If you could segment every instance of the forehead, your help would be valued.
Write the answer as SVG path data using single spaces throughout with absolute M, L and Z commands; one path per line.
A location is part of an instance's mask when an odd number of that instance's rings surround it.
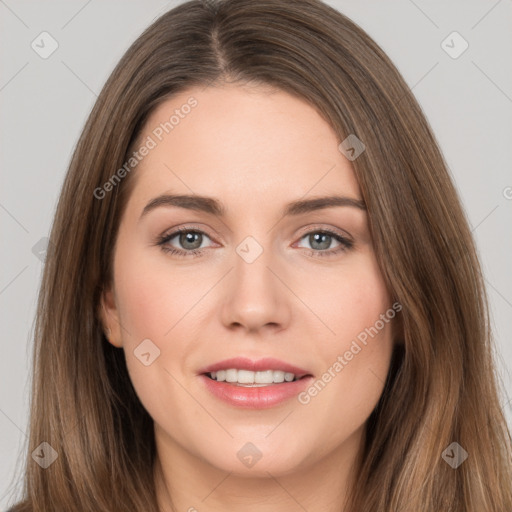
M 152 197 L 169 191 L 218 197 L 229 208 L 267 205 L 274 202 L 278 208 L 281 204 L 306 196 L 333 193 L 353 197 L 360 197 L 358 184 L 350 163 L 338 149 L 339 138 L 329 125 L 309 103 L 281 90 L 250 86 L 228 85 L 222 87 L 192 88 L 165 101 L 151 114 L 142 131 L 136 149 L 144 145 L 151 147 L 135 168 L 136 181 L 131 202 L 140 205 Z

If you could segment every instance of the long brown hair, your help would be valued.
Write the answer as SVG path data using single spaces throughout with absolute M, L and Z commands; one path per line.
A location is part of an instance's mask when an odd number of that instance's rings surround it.
M 135 169 L 100 200 L 95 193 L 124 165 L 150 113 L 168 97 L 194 86 L 216 85 L 225 81 L 271 85 L 309 101 L 339 135 L 339 142 L 354 133 L 367 148 L 352 164 L 368 211 L 376 255 L 387 286 L 402 306 L 402 349 L 396 352 L 381 399 L 368 421 L 362 463 L 351 498 L 349 512 L 393 512 L 418 511 L 503 512 L 512 510 L 511 438 L 500 404 L 484 283 L 471 232 L 438 145 L 416 100 L 392 62 L 364 31 L 339 12 L 317 0 L 191 0 L 162 15 L 131 46 L 108 79 L 84 127 L 65 178 L 52 229 L 37 310 L 29 439 L 24 477 L 24 496 L 14 511 L 157 511 L 153 473 L 155 446 L 152 420 L 137 398 L 126 369 L 123 352 L 105 340 L 98 310 L 101 292 L 112 277 L 112 254 L 119 222 L 132 186 Z M 46 470 L 33 461 L 31 454 L 44 440 L 59 456 Z M 456 470 L 442 456 L 454 441 L 469 455 Z

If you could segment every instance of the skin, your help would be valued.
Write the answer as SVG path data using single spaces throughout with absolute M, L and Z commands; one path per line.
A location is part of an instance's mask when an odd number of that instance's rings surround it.
M 356 467 L 367 420 L 382 393 L 394 342 L 395 322 L 388 322 L 308 404 L 301 404 L 296 397 L 265 410 L 240 409 L 220 401 L 206 390 L 197 374 L 202 367 L 230 357 L 274 357 L 303 368 L 319 379 L 365 328 L 371 327 L 392 304 L 374 253 L 367 212 L 348 206 L 332 207 L 291 217 L 281 216 L 285 203 L 336 193 L 361 200 L 360 190 L 349 160 L 337 149 L 341 140 L 311 105 L 287 93 L 267 88 L 227 84 L 221 87 L 188 89 L 159 106 L 150 117 L 140 137 L 141 142 L 193 96 L 199 103 L 138 165 L 132 177 L 137 180 L 122 218 L 115 248 L 113 285 L 103 294 L 103 323 L 111 330 L 110 343 L 124 349 L 128 371 L 137 394 L 154 421 L 158 458 L 154 471 L 161 511 L 301 511 L 340 511 Z M 158 207 L 139 219 L 146 203 L 162 193 L 207 195 L 220 200 L 226 208 L 225 218 L 173 206 Z M 197 257 L 182 257 L 164 252 L 155 240 L 181 226 L 204 231 L 201 246 L 205 251 Z M 323 246 L 307 236 L 329 228 L 353 240 L 353 247 L 333 254 L 341 245 L 334 237 Z M 263 254 L 249 264 L 235 250 L 250 235 L 263 247 Z M 133 353 L 143 339 L 151 339 L 161 355 L 146 367 Z M 249 441 L 262 453 L 261 459 L 250 468 L 241 463 L 236 453 Z M 193 244 L 176 235 L 167 245 L 187 252 Z M 322 250 L 332 255 L 318 256 Z

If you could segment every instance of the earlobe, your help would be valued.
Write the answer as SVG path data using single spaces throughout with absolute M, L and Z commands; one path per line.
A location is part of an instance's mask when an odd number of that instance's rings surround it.
M 110 286 L 107 290 L 106 288 L 101 295 L 99 312 L 104 333 L 107 341 L 117 348 L 121 348 L 122 344 L 120 324 L 114 294 L 112 289 Z

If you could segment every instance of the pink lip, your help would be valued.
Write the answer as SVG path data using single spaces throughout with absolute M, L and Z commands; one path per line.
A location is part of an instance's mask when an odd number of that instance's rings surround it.
M 215 396 L 231 405 L 242 408 L 251 409 L 263 409 L 275 406 L 295 396 L 305 389 L 314 380 L 313 376 L 306 376 L 299 380 L 259 387 L 245 387 L 230 383 L 224 382 L 218 382 L 203 374 L 199 376 L 208 390 Z
M 273 358 L 264 358 L 254 361 L 248 358 L 242 357 L 234 357 L 236 358 L 227 359 L 208 366 L 198 371 L 198 374 L 204 374 L 220 370 L 235 369 L 239 369 L 253 371 L 262 371 L 266 370 L 281 371 L 292 373 L 298 378 L 311 374 L 307 370 L 291 365 L 283 361 Z
M 273 358 L 265 358 L 254 361 L 243 357 L 235 357 L 207 366 L 199 371 L 199 376 L 206 387 L 213 395 L 233 406 L 252 409 L 262 409 L 275 406 L 300 393 L 311 383 L 313 377 L 310 373 L 303 369 Z M 225 382 L 217 382 L 205 374 L 231 368 L 255 371 L 273 370 L 293 373 L 299 380 L 257 387 L 247 387 Z

